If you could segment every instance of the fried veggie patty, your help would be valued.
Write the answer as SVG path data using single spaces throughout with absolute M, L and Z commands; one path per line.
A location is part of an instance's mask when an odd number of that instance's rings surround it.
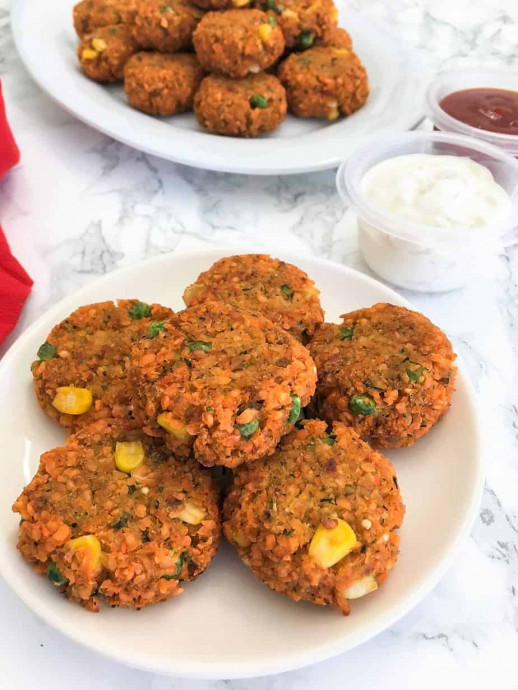
M 338 420 L 354 428 L 363 439 L 376 448 L 391 448 L 408 446 L 427 433 L 449 408 L 456 372 L 453 364 L 456 356 L 446 335 L 423 315 L 402 307 L 382 303 L 344 315 L 342 325 L 324 324 L 318 329 L 309 347 L 318 369 L 318 383 L 314 406 L 315 414 L 330 422 Z
M 116 305 L 112 301 L 82 306 L 54 328 L 37 352 L 38 359 L 32 364 L 32 370 L 35 390 L 39 404 L 48 415 L 64 427 L 77 429 L 98 419 L 112 417 L 126 419 L 132 419 L 132 400 L 127 375 L 127 365 L 132 345 L 157 324 L 171 317 L 173 311 L 157 304 L 148 305 L 137 300 L 119 300 Z
M 196 282 L 185 290 L 183 297 L 187 306 L 196 305 L 209 300 L 219 300 L 241 309 L 263 314 L 304 343 L 313 335 L 317 324 L 322 323 L 324 314 L 319 302 L 319 292 L 314 283 L 305 272 L 293 265 L 273 258 L 268 255 L 251 254 L 228 257 L 219 260 L 207 271 L 201 273 Z
M 273 74 L 260 73 L 238 79 L 212 74 L 204 78 L 194 98 L 194 109 L 198 122 L 210 132 L 228 136 L 254 137 L 276 129 L 284 120 L 287 112 L 286 93 L 280 82 Z
M 211 71 L 235 78 L 245 77 L 250 74 L 256 74 L 268 68 L 282 55 L 285 45 L 282 32 L 275 22 L 269 22 L 268 16 L 262 11 L 255 9 L 241 9 L 222 12 L 208 12 L 199 23 L 193 35 L 193 43 L 199 61 L 207 71 Z
M 369 85 L 366 71 L 357 55 L 349 49 L 326 46 L 318 46 L 300 53 L 292 53 L 279 67 L 278 76 L 286 90 L 289 112 L 300 118 L 323 118 L 334 120 L 342 115 L 349 116 L 364 105 L 369 95 Z
M 124 90 L 130 106 L 149 114 L 167 116 L 187 111 L 192 109 L 194 96 L 203 77 L 203 71 L 198 61 L 194 55 L 185 53 L 167 54 L 146 51 L 135 54 L 126 64 L 124 71 Z
M 352 429 L 336 422 L 330 435 L 324 421 L 310 420 L 284 437 L 274 455 L 239 469 L 224 504 L 224 533 L 250 570 L 271 588 L 296 600 L 338 606 L 345 614 L 349 614 L 349 601 L 375 590 L 385 579 L 397 560 L 400 537 L 393 531 L 401 526 L 404 510 L 394 468 L 388 460 L 365 444 Z
M 111 606 L 141 608 L 170 598 L 182 592 L 181 582 L 194 579 L 207 567 L 216 551 L 221 536 L 217 489 L 210 474 L 191 458 L 179 460 L 159 441 L 112 420 L 100 420 L 68 439 L 66 446 L 43 453 L 37 474 L 15 502 L 13 508 L 21 517 L 18 546 L 22 556 L 69 598 L 92 611 L 97 611 L 102 598 Z
M 132 349 L 131 368 L 137 418 L 148 434 L 165 436 L 169 445 L 177 452 L 185 452 L 192 443 L 195 456 L 204 466 L 220 465 L 231 467 L 271 454 L 282 436 L 290 430 L 315 390 L 316 370 L 308 351 L 290 335 L 263 316 L 239 310 L 219 302 L 207 302 L 179 313 L 153 337 L 143 339 Z

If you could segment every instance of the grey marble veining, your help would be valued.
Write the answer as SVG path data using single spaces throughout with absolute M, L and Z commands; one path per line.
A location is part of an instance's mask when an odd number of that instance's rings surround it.
M 403 688 L 518 688 L 516 653 L 518 649 L 518 341 L 518 247 L 512 247 L 487 262 L 477 281 L 466 290 L 439 295 L 405 295 L 450 334 L 468 369 L 482 405 L 484 432 L 488 440 L 487 483 L 480 512 L 469 536 L 443 580 L 419 606 L 389 630 L 345 656 L 292 673 L 243 681 L 200 681 L 173 679 L 130 670 L 82 649 L 36 619 L 0 582 L 0 658 L 6 687 L 21 690 L 36 687 L 79 690 L 95 688 L 134 690 L 311 690 L 353 686 L 359 690 Z M 126 147 L 79 123 L 45 96 L 30 79 L 17 56 L 10 35 L 7 0 L 0 0 L 0 70 L 11 121 L 23 154 L 22 164 L 0 184 L 1 220 L 14 251 L 37 283 L 15 335 L 58 299 L 104 273 L 157 254 L 209 244 L 242 244 L 271 251 L 289 249 L 331 258 L 367 272 L 358 252 L 353 218 L 335 192 L 333 171 L 288 177 L 248 177 L 208 172 L 168 163 Z M 481 63 L 518 65 L 518 4 L 513 0 L 350 0 L 349 5 L 374 18 L 389 23 L 406 42 L 420 48 L 433 68 Z

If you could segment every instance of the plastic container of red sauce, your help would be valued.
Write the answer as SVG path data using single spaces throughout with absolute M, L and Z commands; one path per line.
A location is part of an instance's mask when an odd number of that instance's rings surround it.
M 471 68 L 439 73 L 428 88 L 426 99 L 428 116 L 437 130 L 471 136 L 495 145 L 514 156 L 518 156 L 518 71 L 504 68 Z

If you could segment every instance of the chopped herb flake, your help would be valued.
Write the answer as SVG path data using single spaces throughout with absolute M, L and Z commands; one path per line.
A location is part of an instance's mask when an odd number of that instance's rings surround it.
M 149 324 L 147 331 L 147 337 L 151 339 L 156 338 L 160 332 L 164 332 L 166 330 L 164 321 L 156 321 L 158 322 L 153 322 Z
M 352 340 L 354 330 L 353 326 L 352 328 L 346 327 L 341 327 L 339 330 L 340 335 L 340 339 L 341 341 L 348 340 Z
M 57 566 L 54 562 L 50 562 L 47 566 L 47 575 L 49 579 L 55 586 L 59 587 L 67 585 L 69 581 L 67 578 L 62 575 Z
M 128 311 L 130 318 L 137 320 L 147 317 L 151 317 L 151 308 L 149 304 L 142 302 L 137 302 L 130 307 Z
M 284 284 L 280 286 L 280 288 L 281 292 L 289 298 L 293 297 L 293 290 L 289 285 L 285 284 Z
M 322 442 L 328 445 L 334 445 L 336 438 L 335 436 L 331 435 L 326 435 L 322 440 Z
M 201 350 L 205 352 L 206 352 L 210 351 L 212 347 L 212 342 L 207 342 L 198 341 L 194 342 L 191 342 L 187 343 L 187 346 L 190 351 L 193 352 L 197 350 Z
M 314 37 L 312 33 L 308 30 L 304 30 L 296 37 L 296 42 L 298 46 L 305 49 L 309 48 L 313 45 L 314 41 Z

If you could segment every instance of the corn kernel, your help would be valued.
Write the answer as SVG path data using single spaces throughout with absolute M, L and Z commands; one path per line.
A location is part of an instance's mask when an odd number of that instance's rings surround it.
M 232 3 L 234 7 L 243 7 L 249 4 L 249 0 L 232 0 Z
M 190 286 L 186 288 L 183 295 L 183 299 L 186 305 L 189 306 L 193 299 L 203 292 L 205 287 L 204 283 L 195 283 Z
M 80 552 L 84 555 L 89 567 L 93 570 L 97 570 L 101 565 L 101 544 L 98 538 L 94 535 L 89 534 L 78 537 L 67 542 L 66 546 L 76 552 Z
M 335 107 L 330 110 L 326 118 L 330 121 L 336 120 L 339 117 L 340 113 L 339 109 Z
M 135 441 L 131 442 L 117 442 L 115 452 L 115 463 L 118 470 L 130 474 L 133 470 L 144 462 L 145 458 L 145 453 L 143 445 L 140 441 Z
M 249 541 L 243 534 L 239 533 L 234 533 L 231 535 L 234 542 L 239 546 L 243 548 L 246 548 L 251 545 Z
M 157 418 L 157 423 L 180 442 L 186 444 L 190 444 L 194 438 L 186 431 L 186 425 L 180 421 L 171 417 L 170 413 L 161 413 Z
M 85 60 L 92 60 L 96 59 L 98 55 L 97 51 L 90 49 L 83 49 L 82 54 L 82 59 Z
M 200 523 L 204 518 L 206 514 L 205 510 L 196 506 L 190 502 L 186 501 L 182 510 L 178 515 L 178 516 L 182 521 L 192 525 L 196 525 Z
M 267 43 L 273 30 L 271 25 L 266 23 L 261 25 L 259 29 L 259 33 L 261 40 L 263 43 Z
M 299 19 L 297 18 L 299 17 L 298 13 L 290 9 L 286 9 L 282 11 L 281 15 L 285 18 Z
M 337 524 L 331 528 L 327 528 L 320 524 L 315 533 L 309 547 L 309 555 L 313 558 L 324 568 L 328 568 L 335 564 L 347 555 L 357 544 L 356 536 L 350 525 L 345 520 L 337 519 Z
M 98 38 L 94 38 L 93 40 L 92 38 L 92 46 L 95 50 L 99 52 L 103 52 L 107 47 L 107 46 L 106 42 L 102 39 Z
M 253 74 L 257 74 L 260 72 L 260 68 L 259 65 L 253 65 L 249 67 L 249 73 Z
M 90 390 L 83 388 L 65 386 L 56 388 L 56 395 L 52 403 L 55 408 L 60 412 L 67 414 L 78 415 L 85 413 L 91 406 L 93 402 L 92 394 Z
M 348 599 L 354 599 L 362 597 L 378 588 L 378 584 L 373 576 L 367 576 L 355 582 L 344 591 L 344 597 Z
M 335 48 L 334 51 L 334 55 L 337 57 L 348 57 L 350 56 L 350 52 L 348 49 L 344 48 Z

